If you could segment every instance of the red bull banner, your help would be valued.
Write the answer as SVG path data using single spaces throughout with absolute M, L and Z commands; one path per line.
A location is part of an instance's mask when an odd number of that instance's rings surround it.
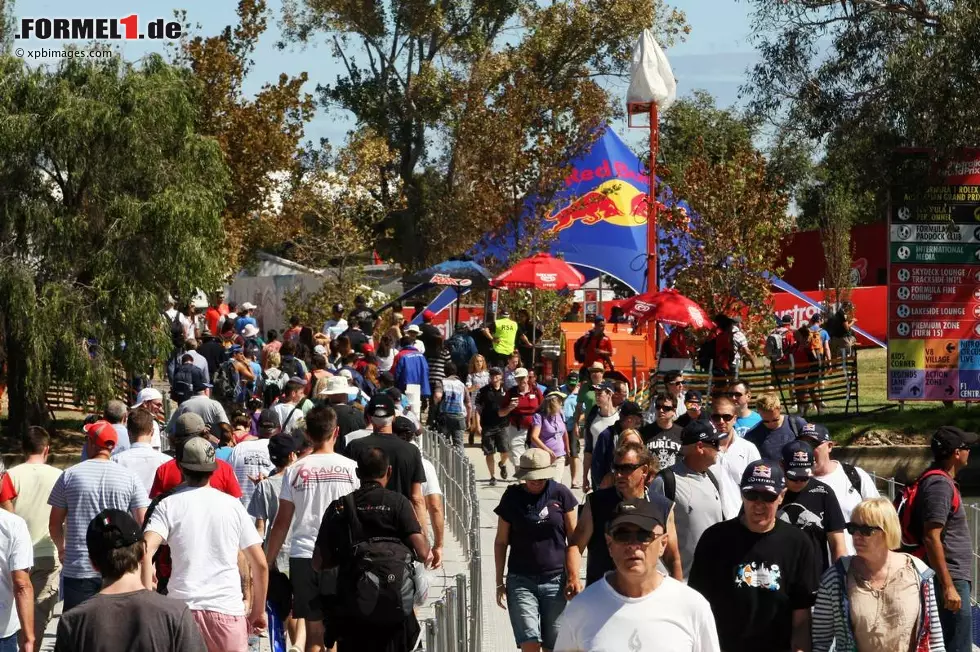
M 858 326 L 880 340 L 886 340 L 888 331 L 887 314 L 888 287 L 884 285 L 852 289 L 850 299 L 854 304 Z M 778 318 L 788 314 L 792 319 L 792 327 L 797 328 L 808 322 L 811 317 L 820 312 L 820 308 L 808 304 L 787 292 L 777 292 L 772 295 L 774 311 Z M 822 304 L 826 294 L 822 291 L 810 291 L 802 293 L 816 302 Z M 870 345 L 870 342 L 859 336 L 858 340 L 859 344 Z

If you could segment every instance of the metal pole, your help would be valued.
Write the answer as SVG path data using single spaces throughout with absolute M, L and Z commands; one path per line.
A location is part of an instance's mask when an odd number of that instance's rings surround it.
M 458 652 L 456 637 L 456 616 L 457 611 L 456 590 L 454 586 L 451 586 L 446 589 L 445 594 L 446 608 L 444 626 L 446 644 L 445 649 L 452 652 Z
M 468 632 L 467 623 L 468 608 L 467 601 L 467 580 L 465 574 L 460 573 L 456 575 L 456 589 L 455 594 L 457 598 L 457 614 L 456 631 L 457 635 L 456 644 L 456 649 L 460 652 L 466 652 L 466 643 L 472 632 Z
M 658 107 L 656 102 L 651 102 L 649 107 L 650 123 L 650 136 L 649 140 L 650 152 L 649 198 L 647 224 L 647 251 L 648 255 L 647 292 L 655 292 L 659 289 L 657 269 L 657 209 L 656 174 L 656 161 L 659 143 L 659 122 Z
M 446 608 L 444 600 L 438 600 L 434 605 L 434 611 L 436 627 L 436 638 L 434 650 L 438 652 L 445 652 L 448 648 L 446 641 L 446 631 L 445 627 L 446 621 Z
M 436 650 L 436 630 L 435 625 L 432 619 L 428 619 L 424 622 L 425 638 L 426 641 L 425 646 L 425 650 L 428 652 Z

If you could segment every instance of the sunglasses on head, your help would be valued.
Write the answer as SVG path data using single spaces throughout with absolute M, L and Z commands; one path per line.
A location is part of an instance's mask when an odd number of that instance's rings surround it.
M 659 404 L 655 406 L 658 411 L 671 412 L 675 410 L 674 406 L 670 405 L 663 404 Z
M 618 464 L 613 464 L 612 468 L 614 473 L 625 475 L 630 474 L 639 469 L 645 465 L 636 463 L 632 464 L 620 463 Z
M 743 497 L 751 502 L 758 502 L 760 501 L 768 503 L 773 503 L 778 499 L 778 495 L 768 492 L 753 490 L 743 492 Z
M 656 539 L 659 535 L 650 532 L 637 529 L 625 528 L 616 528 L 609 533 L 613 541 L 620 544 L 648 544 Z
M 860 534 L 861 536 L 868 537 L 872 536 L 877 531 L 883 531 L 881 527 L 851 522 L 846 524 L 846 531 L 853 536 L 856 534 Z
M 712 421 L 716 421 L 730 422 L 734 417 L 734 415 L 729 413 L 714 413 L 710 416 Z

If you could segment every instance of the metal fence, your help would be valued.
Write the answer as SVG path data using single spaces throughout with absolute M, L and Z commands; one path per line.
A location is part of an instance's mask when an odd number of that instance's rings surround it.
M 457 574 L 455 586 L 449 586 L 434 606 L 434 618 L 424 621 L 425 652 L 480 652 L 483 638 L 483 606 L 481 572 L 482 554 L 480 540 L 480 523 L 475 470 L 462 449 L 453 447 L 441 434 L 427 429 L 421 439 L 422 453 L 435 466 L 443 492 L 445 507 L 445 518 L 448 531 L 459 542 L 468 565 L 468 574 Z

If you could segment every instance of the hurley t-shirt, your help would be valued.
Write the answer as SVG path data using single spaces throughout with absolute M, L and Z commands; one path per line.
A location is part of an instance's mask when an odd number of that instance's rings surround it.
M 682 428 L 674 423 L 670 428 L 664 429 L 655 422 L 642 427 L 639 431 L 650 453 L 658 457 L 661 470 L 674 465 L 679 458 L 679 454 L 681 450 L 681 438 Z
M 57 551 L 49 533 L 50 506 L 47 501 L 53 487 L 62 473 L 60 469 L 44 464 L 25 464 L 12 467 L 7 473 L 18 495 L 14 500 L 14 513 L 26 521 L 31 537 L 35 559 L 56 557 Z
M 781 426 L 775 429 L 770 430 L 764 423 L 760 423 L 745 434 L 745 438 L 757 447 L 763 459 L 775 461 L 782 460 L 782 449 L 786 444 L 795 440 L 807 422 L 800 417 L 793 415 L 785 415 Z
M 524 575 L 537 575 L 561 572 L 564 567 L 567 538 L 564 516 L 577 507 L 577 500 L 566 486 L 553 480 L 548 480 L 543 491 L 538 494 L 531 494 L 524 485 L 512 485 L 507 488 L 494 512 L 510 525 L 508 573 Z
M 0 575 L 0 605 L 4 605 L 0 612 L 0 638 L 12 637 L 21 627 L 15 603 L 11 572 L 17 570 L 29 571 L 34 562 L 32 540 L 26 523 L 22 518 L 0 509 L 0 567 L 3 571 Z
M 761 416 L 755 411 L 750 411 L 749 415 L 744 417 L 740 416 L 736 417 L 734 429 L 736 434 L 740 437 L 745 437 L 748 432 L 760 424 L 761 424 L 762 420 Z
M 107 460 L 93 459 L 78 464 L 66 470 L 57 480 L 48 499 L 49 506 L 67 509 L 63 576 L 71 578 L 101 578 L 100 573 L 93 568 L 89 560 L 86 538 L 87 528 L 94 517 L 103 510 L 111 508 L 127 512 L 148 507 L 149 501 L 146 490 L 136 475 L 131 471 Z
M 842 532 L 845 528 L 845 522 L 838 502 L 833 490 L 821 481 L 811 478 L 803 490 L 797 493 L 788 489 L 778 513 L 780 519 L 796 527 L 807 534 L 813 544 L 819 573 L 823 573 L 829 566 L 830 562 L 827 536 L 828 532 Z
M 425 474 L 420 450 L 415 446 L 393 435 L 387 434 L 373 434 L 352 442 L 348 448 L 348 456 L 356 462 L 362 454 L 371 448 L 381 448 L 387 454 L 391 468 L 391 477 L 387 486 L 389 490 L 398 492 L 407 498 L 411 498 L 411 490 L 414 483 L 425 483 Z
M 819 578 L 812 545 L 801 531 L 777 519 L 772 529 L 762 534 L 751 531 L 737 518 L 714 525 L 704 532 L 696 548 L 694 560 L 688 580 L 688 586 L 700 592 L 709 602 L 716 621 L 719 641 L 725 652 L 786 652 L 790 650 L 793 610 L 809 609 L 813 606 Z
M 231 616 L 245 616 L 242 588 L 238 570 L 238 552 L 262 542 L 251 519 L 239 500 L 209 486 L 199 487 L 183 487 L 160 501 L 145 527 L 146 532 L 156 532 L 171 549 L 172 573 L 168 586 L 168 597 L 183 601 L 193 610 L 212 611 Z
M 229 458 L 229 463 L 234 470 L 236 478 L 242 491 L 241 501 L 243 506 L 247 508 L 256 489 L 259 479 L 271 475 L 275 469 L 269 456 L 269 439 L 257 439 L 242 442 L 234 447 Z
M 283 480 L 280 499 L 294 504 L 295 509 L 292 521 L 292 542 L 289 549 L 289 558 L 312 559 L 314 546 L 324 513 L 333 501 L 350 493 L 360 486 L 356 473 L 357 465 L 353 460 L 336 453 L 319 453 L 307 456 L 287 468 Z
M 720 652 L 718 638 L 711 609 L 706 599 L 697 592 L 670 577 L 665 577 L 655 590 L 639 598 L 630 598 L 616 591 L 609 582 L 610 574 L 588 587 L 565 607 L 555 648 L 556 652 L 574 652 L 648 650 L 660 652 Z
M 141 590 L 134 592 L 110 595 L 96 595 L 61 616 L 58 625 L 55 652 L 117 652 L 121 650 L 163 650 L 175 652 L 208 652 L 202 637 L 186 602 L 166 597 L 152 591 Z

